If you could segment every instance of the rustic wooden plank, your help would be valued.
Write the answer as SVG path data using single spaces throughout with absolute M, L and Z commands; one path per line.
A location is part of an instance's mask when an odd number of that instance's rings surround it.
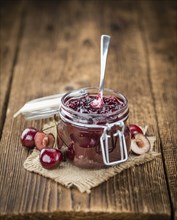
M 155 108 L 156 117 L 158 124 L 160 139 L 160 143 L 162 150 L 163 154 L 164 164 L 167 176 L 167 181 L 170 193 L 170 198 L 172 205 L 172 215 L 177 218 L 177 148 L 176 150 L 177 142 L 177 123 L 177 116 L 176 111 L 177 95 L 176 91 L 177 87 L 177 79 L 176 60 L 177 56 L 176 51 L 177 40 L 176 36 L 177 14 L 177 1 L 166 1 L 160 5 L 156 2 L 149 1 L 142 5 L 142 11 L 141 15 L 144 27 L 147 28 L 143 31 L 145 44 L 147 45 L 147 51 L 149 58 L 150 75 L 150 79 L 152 84 L 152 91 Z
M 44 219 L 49 219 L 56 220 L 60 219 L 65 220 L 71 220 L 69 219 L 80 220 L 82 219 L 87 220 L 94 219 L 99 220 L 108 219 L 115 220 L 119 219 L 124 220 L 128 220 L 132 219 L 141 220 L 141 219 L 146 220 L 158 220 L 156 219 L 164 220 L 164 215 L 158 215 L 158 216 L 146 213 L 145 214 L 139 213 L 138 215 L 134 213 L 129 213 L 128 216 L 126 212 L 119 213 L 119 215 L 117 215 L 117 213 L 101 212 L 97 213 L 99 212 L 77 212 L 77 214 L 76 216 L 76 212 L 72 211 L 73 212 L 66 212 L 60 211 L 62 212 L 55 212 L 43 213 L 45 212 L 39 213 L 33 213 L 18 215 L 9 215 L 8 217 L 4 215 L 3 218 L 6 219 L 20 220 L 37 219 L 43 220 Z
M 155 149 L 160 151 L 160 145 L 157 125 L 148 76 L 147 56 L 139 22 L 139 9 L 130 1 L 78 1 L 30 1 L 29 0 L 27 10 L 24 33 L 19 52 L 19 58 L 16 64 L 9 105 L 1 143 L 0 166 L 0 177 L 1 181 L 0 190 L 0 213 L 6 218 L 10 217 L 20 219 L 41 217 L 41 219 L 50 216 L 54 219 L 61 216 L 65 219 L 73 218 L 78 219 L 82 217 L 86 219 L 96 218 L 102 220 L 104 216 L 108 219 L 170 219 L 170 206 L 167 187 L 161 157 L 147 164 L 129 169 L 92 190 L 90 195 L 80 193 L 75 189 L 67 189 L 43 177 L 24 171 L 22 164 L 29 153 L 20 147 L 19 133 L 26 127 L 30 125 L 40 128 L 43 122 L 25 122 L 23 118 L 12 121 L 13 113 L 28 100 L 53 93 L 66 91 L 69 87 L 75 88 L 92 85 L 98 85 L 99 77 L 99 42 L 101 33 L 107 33 L 112 35 L 112 39 L 108 62 L 106 81 L 106 87 L 111 87 L 116 90 L 124 91 L 130 101 L 130 122 L 140 123 L 142 125 L 151 124 L 151 133 L 156 135 L 158 139 Z M 20 88 L 25 88 L 22 93 Z M 144 88 L 144 83 L 148 84 Z
M 21 38 L 23 26 L 21 21 L 23 16 L 24 1 L 16 1 L 16 4 L 13 3 L 13 1 L 1 1 L 0 6 L 0 21 L 1 19 L 0 26 L 0 137 L 1 139 L 1 135 L 5 118 L 8 102 L 11 85 L 13 76 L 14 68 L 16 61 L 17 61 L 18 53 L 19 48 L 18 48 Z

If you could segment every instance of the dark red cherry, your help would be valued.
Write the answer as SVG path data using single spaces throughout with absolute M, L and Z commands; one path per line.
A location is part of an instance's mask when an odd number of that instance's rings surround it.
M 30 128 L 27 128 L 22 132 L 21 137 L 21 142 L 24 147 L 30 148 L 34 148 L 35 146 L 34 138 L 37 132 L 38 131 L 34 128 L 32 127 L 28 127 Z
M 143 134 L 143 132 L 141 128 L 137 125 L 133 124 L 131 124 L 128 126 L 131 134 L 131 138 L 134 138 L 135 134 L 139 134 L 137 133 Z
M 46 148 L 51 148 L 53 147 L 55 142 L 55 138 L 53 134 L 52 133 L 48 134 L 46 134 L 42 131 L 38 131 L 36 134 L 34 139 L 36 148 L 39 150 L 43 150 L 41 149 L 48 147 Z
M 40 161 L 43 168 L 48 169 L 53 169 L 57 167 L 61 162 L 63 157 L 61 151 L 57 150 L 59 149 L 49 148 L 44 148 L 46 149 L 42 149 L 40 155 Z

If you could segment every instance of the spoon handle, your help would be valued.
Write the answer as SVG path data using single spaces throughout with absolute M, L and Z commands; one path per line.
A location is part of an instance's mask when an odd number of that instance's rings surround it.
M 101 38 L 101 67 L 100 82 L 100 87 L 99 91 L 101 98 L 102 99 L 104 87 L 104 82 L 105 70 L 107 57 L 108 51 L 109 46 L 111 37 L 108 35 L 102 35 Z

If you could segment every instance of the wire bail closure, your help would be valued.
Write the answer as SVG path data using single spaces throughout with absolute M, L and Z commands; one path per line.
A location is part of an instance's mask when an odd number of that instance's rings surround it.
M 102 155 L 104 164 L 109 166 L 111 165 L 115 165 L 126 161 L 128 158 L 127 148 L 125 139 L 124 132 L 125 126 L 123 121 L 120 121 L 113 124 L 107 124 L 107 126 L 105 127 L 103 132 L 100 138 L 100 142 L 102 151 Z M 109 153 L 109 148 L 108 141 L 111 137 L 107 132 L 111 130 L 112 127 L 116 126 L 116 125 L 120 127 L 121 130 L 118 129 L 116 133 L 113 134 L 114 137 L 118 136 L 120 145 L 120 151 L 121 159 L 116 161 L 110 162 Z

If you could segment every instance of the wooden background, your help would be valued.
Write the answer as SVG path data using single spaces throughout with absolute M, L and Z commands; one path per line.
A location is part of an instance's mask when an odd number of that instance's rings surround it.
M 177 135 L 176 105 L 177 101 L 176 42 L 176 22 L 177 10 L 176 1 L 144 0 L 140 1 L 98 0 L 34 1 L 16 0 L 14 1 L 1 1 L 0 34 L 0 120 L 0 134 L 1 138 L 0 153 L 0 219 L 63 219 L 177 219 Z M 161 157 L 143 165 L 128 169 L 92 190 L 91 194 L 82 194 L 76 189 L 67 189 L 56 183 L 43 177 L 26 171 L 23 167 L 23 163 L 29 154 L 20 144 L 20 134 L 25 127 L 30 126 L 41 128 L 43 121 L 25 121 L 23 116 L 13 120 L 13 114 L 26 102 L 32 99 L 87 86 L 99 86 L 100 56 L 100 34 L 108 34 L 112 36 L 107 65 L 105 86 L 120 91 L 126 95 L 129 101 L 130 113 L 129 122 L 150 126 L 150 134 L 156 135 L 157 139 L 155 150 L 161 153 Z

